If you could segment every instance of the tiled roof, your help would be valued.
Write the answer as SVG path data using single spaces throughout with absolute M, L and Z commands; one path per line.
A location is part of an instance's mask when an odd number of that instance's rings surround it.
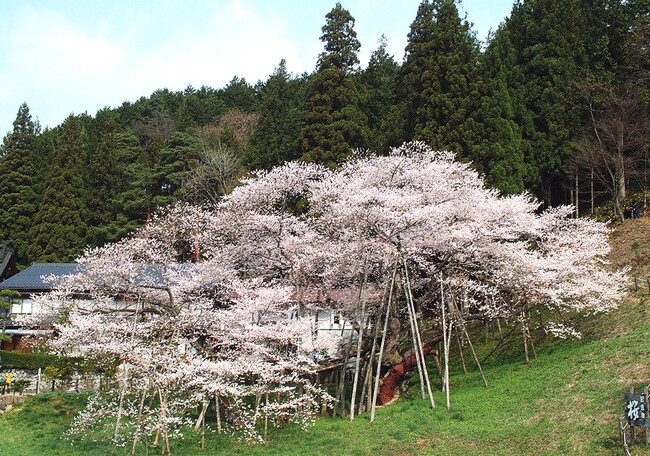
M 78 263 L 35 263 L 26 269 L 0 283 L 0 289 L 13 289 L 18 291 L 25 290 L 50 290 L 53 284 L 49 282 L 45 282 L 43 278 L 51 275 L 60 276 L 77 273 Z

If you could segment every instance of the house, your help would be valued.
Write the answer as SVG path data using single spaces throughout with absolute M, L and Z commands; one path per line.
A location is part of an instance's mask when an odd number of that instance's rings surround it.
M 23 328 L 15 321 L 15 317 L 32 313 L 32 295 L 50 292 L 54 284 L 44 279 L 51 276 L 61 276 L 75 273 L 78 267 L 77 263 L 35 263 L 24 270 L 0 282 L 0 290 L 16 290 L 21 296 L 12 299 L 12 306 L 7 316 L 5 333 L 11 337 L 11 341 L 1 341 L 0 348 L 4 350 L 15 350 L 28 351 L 23 342 L 23 337 L 39 334 L 38 330 Z
M 0 282 L 0 290 L 7 289 L 16 291 L 21 295 L 14 299 L 7 323 L 6 333 L 12 337 L 12 341 L 2 341 L 0 348 L 6 350 L 28 350 L 23 343 L 24 337 L 40 333 L 39 331 L 22 327 L 15 321 L 15 317 L 21 315 L 27 315 L 32 313 L 32 295 L 46 293 L 52 290 L 54 283 L 44 279 L 51 277 L 60 277 L 78 272 L 79 265 L 75 263 L 35 263 L 26 269 Z M 320 336 L 329 335 L 341 335 L 346 337 L 353 331 L 351 323 L 346 321 L 340 313 L 331 309 L 329 304 L 339 302 L 350 302 L 358 300 L 358 291 L 351 289 L 331 290 L 325 293 L 319 291 L 301 292 L 301 301 L 314 304 L 322 310 L 312 310 L 310 314 L 314 317 L 316 334 Z M 157 268 L 151 267 L 147 273 L 155 278 L 160 274 Z M 161 283 L 165 282 L 160 278 Z

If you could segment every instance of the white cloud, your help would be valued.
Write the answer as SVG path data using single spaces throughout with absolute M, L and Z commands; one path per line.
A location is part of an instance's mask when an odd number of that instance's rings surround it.
M 67 15 L 29 10 L 17 19 L 10 35 L 10 54 L 5 57 L 5 69 L 0 72 L 0 82 L 5 90 L 0 91 L 0 101 L 12 107 L 10 112 L 3 112 L 2 127 L 8 128 L 20 103 L 26 99 L 33 113 L 40 115 L 43 123 L 52 126 L 59 124 L 71 112 L 93 112 L 105 106 L 117 106 L 127 100 L 133 101 L 160 88 L 180 90 L 188 85 L 222 87 L 235 75 L 246 78 L 251 83 L 266 79 L 283 57 L 287 60 L 289 69 L 298 72 L 313 66 L 314 55 L 301 56 L 300 43 L 294 43 L 286 21 L 275 12 L 255 9 L 243 1 L 233 0 L 229 2 L 215 2 L 196 22 L 178 21 L 176 29 L 166 30 L 154 20 L 138 21 L 138 27 L 132 21 L 113 25 L 102 20 L 94 25 L 74 23 Z
M 116 68 L 124 61 L 126 54 L 125 50 L 119 45 L 107 39 L 88 33 L 59 14 L 49 14 L 30 12 L 25 16 L 23 20 L 14 31 L 11 41 L 11 53 L 8 61 L 15 67 L 27 72 L 32 71 L 51 77 L 55 77 L 66 75 L 72 75 L 85 78 L 98 76 Z
M 296 47 L 288 35 L 286 22 L 279 17 L 268 17 L 236 0 L 228 4 L 216 4 L 211 11 L 211 17 L 200 27 L 190 26 L 174 33 L 176 40 L 160 43 L 135 65 L 131 72 L 133 79 L 141 87 L 150 86 L 150 88 L 167 87 L 176 89 L 184 87 L 191 82 L 194 86 L 207 85 L 215 87 L 222 87 L 235 75 L 246 77 L 250 83 L 266 78 L 283 58 L 287 59 L 290 66 L 303 66 Z

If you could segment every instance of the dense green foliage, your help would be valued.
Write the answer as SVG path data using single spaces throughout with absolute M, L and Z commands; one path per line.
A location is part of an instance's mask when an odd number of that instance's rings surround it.
M 63 371 L 83 371 L 85 363 L 82 358 L 69 357 L 65 357 L 48 354 L 43 354 L 23 353 L 16 351 L 12 351 L 0 350 L 1 364 L 3 368 L 12 369 L 39 369 L 54 368 Z
M 403 64 L 387 53 L 383 37 L 365 69 L 360 67 L 354 17 L 339 3 L 326 15 L 321 38 L 323 49 L 313 74 L 290 75 L 283 60 L 267 80 L 253 85 L 236 75 L 224 88 L 192 87 L 177 92 L 161 89 L 132 103 L 100 110 L 94 117 L 85 114 L 69 117 L 62 125 L 43 131 L 32 122 L 27 105 L 21 105 L 12 131 L 7 134 L 0 149 L 0 239 L 11 239 L 16 243 L 21 263 L 72 260 L 84 246 L 116 241 L 148 221 L 157 207 L 182 199 L 210 203 L 234 186 L 237 178 L 250 170 L 267 169 L 288 160 L 302 159 L 335 167 L 355 150 L 368 148 L 382 154 L 406 140 L 421 139 L 436 148 L 451 149 L 481 172 L 489 185 L 507 194 L 527 190 L 549 205 L 577 202 L 582 214 L 595 199 L 612 199 L 614 210 L 622 215 L 627 189 L 640 190 L 647 185 L 650 85 L 648 70 L 650 42 L 650 2 L 646 0 L 524 0 L 515 2 L 511 14 L 481 47 L 469 23 L 460 16 L 455 0 L 423 0 L 411 25 Z
M 26 104 L 22 104 L 13 125 L 13 131 L 5 137 L 0 164 L 0 239 L 9 239 L 13 240 L 18 251 L 24 252 L 29 244 L 29 238 L 28 234 L 31 223 L 31 218 L 36 210 L 36 194 L 34 186 L 35 173 L 32 159 L 36 138 L 36 131 Z
M 335 7 L 327 16 L 327 24 L 323 26 L 321 39 L 325 44 L 325 51 L 319 57 L 317 70 L 310 80 L 307 89 L 305 124 L 299 139 L 302 152 L 302 159 L 332 166 L 342 162 L 354 149 L 366 146 L 368 141 L 367 120 L 361 109 L 361 99 L 358 82 L 355 76 L 355 69 L 359 62 L 357 54 L 360 45 L 353 28 L 355 20 L 338 2 Z

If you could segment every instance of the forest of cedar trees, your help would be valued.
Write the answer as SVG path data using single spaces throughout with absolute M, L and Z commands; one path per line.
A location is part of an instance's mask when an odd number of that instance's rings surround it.
M 0 149 L 0 238 L 14 241 L 21 263 L 73 261 L 87 246 L 98 246 L 121 239 L 148 221 L 158 208 L 180 200 L 211 205 L 233 189 L 241 177 L 294 159 L 336 167 L 357 150 L 383 154 L 409 140 L 421 140 L 438 150 L 451 150 L 484 176 L 486 184 L 506 195 L 528 191 L 549 206 L 574 203 L 579 216 L 606 204 L 608 217 L 622 219 L 633 199 L 643 200 L 647 184 L 650 90 L 650 0 L 525 0 L 515 2 L 509 17 L 482 43 L 453 0 L 424 0 L 411 25 L 404 56 L 389 55 L 382 36 L 365 69 L 360 66 L 354 17 L 339 3 L 326 16 L 322 32 L 323 49 L 311 74 L 291 75 L 282 59 L 266 81 L 250 82 L 235 75 L 224 88 L 199 87 L 174 92 L 162 87 L 147 97 L 90 114 L 71 114 L 60 126 L 42 128 L 26 104 L 20 105 L 12 131 L 7 133 Z

